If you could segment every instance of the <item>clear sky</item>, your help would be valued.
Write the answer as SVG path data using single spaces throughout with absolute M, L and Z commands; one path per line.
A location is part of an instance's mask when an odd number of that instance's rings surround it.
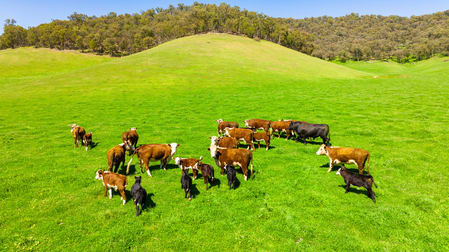
M 290 17 L 297 18 L 323 16 L 342 16 L 351 13 L 408 16 L 415 15 L 428 14 L 449 9 L 449 0 L 330 0 L 299 0 L 295 1 L 279 0 L 256 0 L 238 1 L 234 0 L 222 1 L 199 1 L 197 2 L 206 3 L 213 3 L 218 4 L 222 2 L 226 2 L 232 6 L 236 5 L 248 10 L 260 12 L 270 16 L 279 17 Z M 158 7 L 166 8 L 171 4 L 175 6 L 179 3 L 190 5 L 195 1 L 176 0 L 89 0 L 74 0 L 70 1 L 62 0 L 0 0 L 0 22 L 2 22 L 0 33 L 3 33 L 3 23 L 6 18 L 14 18 L 18 24 L 26 28 L 49 22 L 54 19 L 65 19 L 74 12 L 90 15 L 94 15 L 98 16 L 106 14 L 112 11 L 119 14 L 126 13 L 134 13 L 153 8 Z

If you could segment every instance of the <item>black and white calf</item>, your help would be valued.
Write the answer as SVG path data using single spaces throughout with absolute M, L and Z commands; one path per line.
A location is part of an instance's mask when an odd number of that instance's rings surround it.
M 141 176 L 136 176 L 135 178 L 135 182 L 132 187 L 131 190 L 131 194 L 133 198 L 134 202 L 134 203 L 136 206 L 136 216 L 139 216 L 139 204 L 143 212 L 144 205 L 146 200 L 147 194 L 146 190 L 141 186 Z
M 231 189 L 231 185 L 235 191 L 235 188 L 236 172 L 234 168 L 234 166 L 230 165 L 226 165 L 225 168 L 227 175 L 227 177 L 229 189 Z
M 372 190 L 372 184 L 373 184 L 377 187 L 371 175 L 364 175 L 356 173 L 349 172 L 343 164 L 342 166 L 336 173 L 337 175 L 341 175 L 344 179 L 344 180 L 346 184 L 345 190 L 346 189 L 345 193 L 348 193 L 350 185 L 353 185 L 359 187 L 365 187 L 368 191 L 373 202 L 376 203 L 375 195 L 373 191 Z
M 187 194 L 189 193 L 189 202 L 191 199 L 191 194 L 192 184 L 192 180 L 190 176 L 188 174 L 188 170 L 184 169 L 185 170 L 182 170 L 181 184 L 181 188 L 184 189 L 185 193 L 185 198 L 187 198 Z

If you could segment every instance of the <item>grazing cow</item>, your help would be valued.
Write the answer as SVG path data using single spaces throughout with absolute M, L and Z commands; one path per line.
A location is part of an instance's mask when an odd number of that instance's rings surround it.
M 105 198 L 108 190 L 109 190 L 109 199 L 112 199 L 112 190 L 113 188 L 116 192 L 118 190 L 119 191 L 121 196 L 121 200 L 123 201 L 123 206 L 126 202 L 126 194 L 125 192 L 127 184 L 127 180 L 126 176 L 120 174 L 114 173 L 108 171 L 98 170 L 96 173 L 96 179 L 101 180 L 102 180 L 103 184 L 105 188 L 104 194 Z
M 137 132 L 137 128 L 131 128 L 131 129 L 125 132 L 123 132 L 121 138 L 122 138 L 122 142 L 125 143 L 127 150 L 130 150 L 130 153 L 136 148 L 138 140 L 139 137 Z
M 253 151 L 255 149 L 253 143 L 253 137 L 254 133 L 252 130 L 248 129 L 234 128 L 235 129 L 226 128 L 225 131 L 225 135 L 229 137 L 233 137 L 240 141 L 244 141 L 244 143 L 248 144 L 248 150 L 250 147 Z
M 202 163 L 200 162 L 198 165 L 198 170 L 200 170 L 202 174 L 204 181 L 204 182 L 206 186 L 206 190 L 208 190 L 208 184 L 210 183 L 212 187 L 212 183 L 214 182 L 214 169 L 211 165 Z
M 122 169 L 124 168 L 126 147 L 124 143 L 122 143 L 108 150 L 107 154 L 108 164 L 108 171 L 112 171 L 112 168 L 115 166 L 114 172 L 117 172 L 119 167 L 120 163 L 122 163 Z
M 170 161 L 180 145 L 176 143 L 172 143 L 170 144 L 148 144 L 142 145 L 135 149 L 128 164 L 126 173 L 128 174 L 130 165 L 133 159 L 133 157 L 136 153 L 139 160 L 140 168 L 141 172 L 143 172 L 142 167 L 143 163 L 145 165 L 145 169 L 147 173 L 150 178 L 152 176 L 149 168 L 149 161 L 156 161 L 160 160 L 160 168 L 166 170 L 166 164 Z
M 343 164 L 342 166 L 336 173 L 337 175 L 341 175 L 344 179 L 346 185 L 345 189 L 346 189 L 345 193 L 348 193 L 349 189 L 349 188 L 351 184 L 358 187 L 365 187 L 368 191 L 373 202 L 376 203 L 375 195 L 373 191 L 372 190 L 372 184 L 373 184 L 377 187 L 376 183 L 374 181 L 372 176 L 370 175 L 365 175 L 349 172 Z
M 326 124 L 314 124 L 298 122 L 291 122 L 289 128 L 289 130 L 294 132 L 297 134 L 298 138 L 302 140 L 305 144 L 306 142 L 306 138 L 310 138 L 314 139 L 318 137 L 319 137 L 323 140 L 323 144 L 329 145 L 330 138 L 328 137 L 329 135 L 329 126 Z
M 235 190 L 236 172 L 233 166 L 228 164 L 228 165 L 225 166 L 225 168 L 227 175 L 228 184 L 230 191 L 231 189 L 231 185 Z
M 251 165 L 251 177 L 253 174 L 253 165 L 252 158 L 253 160 L 252 152 L 248 150 L 244 149 L 218 149 L 218 142 L 212 142 L 208 149 L 217 166 L 221 168 L 221 175 L 224 175 L 224 168 L 226 164 L 232 165 L 236 165 L 240 166 L 244 175 L 244 179 L 247 180 L 248 178 L 248 166 Z
M 175 158 L 175 162 L 177 166 L 178 165 L 181 170 L 185 170 L 192 169 L 194 181 L 197 178 L 198 166 L 203 157 L 202 156 L 198 159 L 192 158 L 178 158 L 180 157 Z
M 219 148 L 238 148 L 239 142 L 236 138 L 232 137 L 219 137 L 213 136 L 209 139 L 213 142 L 218 141 L 218 144 Z
M 239 126 L 237 122 L 223 121 L 222 119 L 218 119 L 217 121 L 218 125 L 218 135 L 220 135 L 224 133 L 225 128 L 239 128 Z
M 262 132 L 258 132 L 254 133 L 253 137 L 254 141 L 258 143 L 258 148 L 260 148 L 260 142 L 263 141 L 264 141 L 266 146 L 266 150 L 268 150 L 270 145 L 270 140 L 271 136 L 270 134 L 264 131 Z
M 83 140 L 84 136 L 86 133 L 84 128 L 76 124 L 72 124 L 71 127 L 71 132 L 73 136 L 74 140 L 75 147 L 78 147 L 79 142 Z
M 289 120 L 288 121 L 280 120 L 280 121 L 276 121 L 271 123 L 272 130 L 273 134 L 273 136 L 276 131 L 278 134 L 278 138 L 280 138 L 283 131 L 284 132 L 286 133 L 286 140 L 288 140 L 290 136 L 291 132 L 289 128 L 290 124 L 293 121 Z
M 352 163 L 358 166 L 359 174 L 363 174 L 364 167 L 366 162 L 368 161 L 367 171 L 369 175 L 369 163 L 370 153 L 363 149 L 344 147 L 338 147 L 326 146 L 324 143 L 315 154 L 320 155 L 327 155 L 330 161 L 328 172 L 332 171 L 333 164 L 337 164 L 342 163 L 348 164 Z
M 187 194 L 189 193 L 189 201 L 191 201 L 191 196 L 192 184 L 192 180 L 189 175 L 187 170 L 182 170 L 181 184 L 181 188 L 184 189 L 185 193 L 185 198 L 187 198 Z
M 83 137 L 83 144 L 85 147 L 86 152 L 88 150 L 88 146 L 91 146 L 92 144 L 92 132 L 88 132 L 90 133 L 86 133 Z
M 245 122 L 246 127 L 258 129 L 262 129 L 268 133 L 271 127 L 271 121 L 267 120 L 259 119 L 249 119 L 251 120 L 247 120 L 243 121 Z
M 131 190 L 131 194 L 133 198 L 134 203 L 136 206 L 136 216 L 139 216 L 139 204 L 143 212 L 144 205 L 146 200 L 147 194 L 146 190 L 141 186 L 141 176 L 136 176 L 135 178 L 135 182 L 132 187 Z

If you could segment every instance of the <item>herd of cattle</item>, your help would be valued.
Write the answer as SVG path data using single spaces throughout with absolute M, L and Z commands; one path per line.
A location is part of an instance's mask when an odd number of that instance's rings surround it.
M 374 203 L 376 202 L 375 195 L 372 189 L 372 183 L 377 187 L 369 171 L 369 163 L 370 153 L 364 149 L 330 146 L 329 126 L 325 124 L 313 124 L 303 121 L 287 120 L 273 121 L 258 119 L 245 120 L 245 127 L 241 128 L 237 122 L 225 121 L 218 119 L 218 136 L 209 137 L 211 142 L 208 149 L 217 166 L 221 168 L 221 175 L 227 174 L 229 189 L 234 185 L 236 178 L 235 166 L 240 166 L 245 180 L 250 176 L 253 176 L 253 157 L 252 152 L 255 148 L 254 144 L 258 143 L 258 149 L 262 140 L 265 145 L 265 149 L 269 151 L 271 138 L 277 135 L 279 139 L 284 132 L 286 140 L 293 138 L 304 143 L 317 138 L 321 138 L 323 142 L 316 154 L 325 155 L 330 159 L 328 173 L 332 170 L 334 164 L 342 164 L 336 173 L 343 177 L 346 185 L 345 189 L 347 194 L 350 185 L 366 188 Z M 105 189 L 104 194 L 105 198 L 109 191 L 109 198 L 112 199 L 112 189 L 119 192 L 124 205 L 126 201 L 127 176 L 118 173 L 119 166 L 124 170 L 126 153 L 131 157 L 126 168 L 126 175 L 129 173 L 129 169 L 134 157 L 137 156 L 141 173 L 146 172 L 151 178 L 150 161 L 160 161 L 160 168 L 166 170 L 167 163 L 172 159 L 180 145 L 176 143 L 164 144 L 145 144 L 137 146 L 139 138 L 136 128 L 132 128 L 121 135 L 123 142 L 107 151 L 108 170 L 97 170 L 95 179 L 102 180 Z M 202 163 L 202 155 L 199 159 L 174 157 L 175 162 L 182 170 L 181 186 L 185 194 L 191 201 L 192 180 L 188 171 L 192 169 L 193 179 L 197 178 L 198 171 L 201 172 L 207 190 L 214 182 L 214 169 L 212 165 Z M 76 148 L 81 143 L 87 151 L 92 144 L 92 132 L 86 133 L 85 128 L 72 123 L 71 130 Z M 132 187 L 131 192 L 138 216 L 140 212 L 139 206 L 143 209 L 147 194 L 145 190 L 141 185 L 141 176 L 135 176 L 135 183 Z M 357 166 L 359 173 L 353 173 L 347 170 L 344 165 L 353 163 Z M 239 149 L 241 142 L 247 145 L 247 149 Z M 363 174 L 366 162 L 368 175 Z M 247 172 L 250 167 L 250 175 Z

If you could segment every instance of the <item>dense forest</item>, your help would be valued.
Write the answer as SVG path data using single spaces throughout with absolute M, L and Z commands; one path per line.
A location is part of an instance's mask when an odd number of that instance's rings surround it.
M 15 19 L 6 19 L 4 27 L 4 32 L 0 38 L 0 49 L 28 46 L 78 50 L 116 56 L 124 56 L 150 48 L 173 39 L 185 36 L 210 32 L 228 33 L 241 35 L 256 39 L 268 40 L 313 56 L 328 60 L 368 60 L 372 59 L 385 60 L 391 59 L 400 62 L 409 62 L 428 58 L 437 54 L 449 55 L 449 10 L 428 15 L 407 17 L 352 14 L 335 18 L 326 16 L 314 18 L 297 19 L 287 18 L 275 18 L 259 13 L 241 9 L 237 6 L 194 3 L 190 6 L 180 4 L 176 7 L 170 5 L 167 9 L 157 8 L 133 14 L 118 15 L 112 12 L 107 15 L 98 17 L 75 13 L 69 16 L 67 20 L 57 20 L 26 29 L 16 24 Z

